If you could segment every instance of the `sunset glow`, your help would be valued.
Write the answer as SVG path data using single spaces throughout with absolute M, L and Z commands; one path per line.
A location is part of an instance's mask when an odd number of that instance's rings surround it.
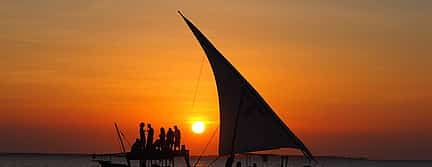
M 193 123 L 191 129 L 192 127 L 192 131 L 195 133 L 199 134 L 203 133 L 205 129 L 205 125 L 204 122 L 200 121 L 197 121 Z
M 119 152 L 119 146 L 112 123 L 116 121 L 132 143 L 138 136 L 139 122 L 151 123 L 157 138 L 161 127 L 167 129 L 177 125 L 181 131 L 183 144 L 191 151 L 191 155 L 199 155 L 215 130 L 215 136 L 205 154 L 214 155 L 218 154 L 219 101 L 214 75 L 201 47 L 176 11 L 180 10 L 187 15 L 253 86 L 281 119 L 309 148 L 316 155 L 332 155 L 352 157 L 367 157 L 371 159 L 432 159 L 432 56 L 432 0 L 358 0 L 310 1 L 276 0 L 258 1 L 254 0 L 226 1 L 179 0 L 161 1 L 132 0 L 128 1 L 105 0 L 92 0 L 54 1 L 50 0 L 24 1 L 0 1 L 0 133 L 0 152 L 100 153 Z

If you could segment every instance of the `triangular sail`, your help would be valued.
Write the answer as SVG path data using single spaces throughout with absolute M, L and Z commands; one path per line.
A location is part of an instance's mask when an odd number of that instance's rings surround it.
M 199 42 L 205 52 L 210 63 L 214 74 L 218 90 L 220 113 L 220 128 L 219 155 L 225 155 L 239 153 L 243 153 L 283 148 L 293 148 L 300 149 L 308 158 L 312 158 L 312 154 L 305 146 L 282 121 L 258 93 L 238 71 L 234 67 L 212 44 L 190 21 L 182 15 L 187 24 Z

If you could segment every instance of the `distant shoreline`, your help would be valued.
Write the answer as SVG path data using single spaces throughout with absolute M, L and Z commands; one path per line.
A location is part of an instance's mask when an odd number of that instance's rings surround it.
M 0 156 L 91 156 L 94 154 L 82 153 L 32 153 L 14 152 L 10 152 L 12 153 L 6 152 L 0 152 Z
M 0 156 L 72 156 L 87 157 L 91 157 L 94 155 L 102 155 L 106 154 L 108 155 L 110 153 L 94 153 L 96 154 L 90 153 L 33 153 L 13 152 L 0 152 Z M 342 159 L 357 160 L 361 160 L 380 161 L 432 161 L 432 160 L 426 160 L 428 159 L 422 160 L 411 160 L 413 159 L 400 160 L 394 159 L 396 160 L 390 159 L 370 159 L 363 157 L 353 157 L 333 156 L 316 156 L 317 159 Z M 211 157 L 217 157 L 217 155 L 205 155 L 201 156 L 206 158 Z M 199 155 L 191 155 L 191 158 L 195 158 L 199 157 Z M 289 155 L 289 157 L 300 157 L 302 156 L 296 155 Z

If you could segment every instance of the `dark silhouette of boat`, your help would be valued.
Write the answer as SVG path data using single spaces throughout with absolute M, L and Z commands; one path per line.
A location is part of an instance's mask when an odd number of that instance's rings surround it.
M 124 164 L 119 164 L 111 162 L 113 161 L 99 160 L 94 160 L 97 161 L 101 166 L 102 167 L 128 167 L 128 165 Z
M 104 154 L 97 155 L 103 157 L 109 157 L 110 160 L 112 156 L 113 157 L 124 157 L 127 164 L 114 163 L 112 161 L 100 159 L 96 159 L 96 155 L 93 156 L 94 161 L 98 162 L 101 167 L 131 167 L 131 161 L 138 161 L 141 167 L 170 167 L 168 166 L 174 167 L 174 159 L 177 157 L 183 157 L 185 161 L 186 167 L 190 167 L 189 150 L 187 150 L 185 145 L 182 145 L 180 150 L 171 150 L 173 149 L 161 150 L 152 149 L 148 150 L 146 149 L 136 152 L 126 152 L 123 140 L 123 133 L 119 129 L 117 123 L 115 123 L 115 128 L 120 142 L 122 153 Z
M 181 149 L 183 150 L 175 151 L 171 150 L 165 151 L 156 151 L 134 152 L 128 152 L 125 154 L 109 154 L 99 155 L 102 156 L 109 156 L 124 157 L 127 163 L 128 164 L 121 164 L 106 160 L 93 160 L 99 163 L 102 167 L 130 167 L 131 161 L 140 161 L 145 162 L 147 167 L 154 166 L 170 166 L 175 167 L 174 160 L 177 157 L 183 157 L 185 161 L 186 166 L 188 167 L 192 166 L 190 165 L 189 154 L 189 150 Z
M 198 41 L 204 51 L 211 66 L 216 82 L 219 101 L 220 124 L 219 133 L 219 143 L 218 150 L 219 156 L 229 156 L 224 166 L 229 167 L 233 165 L 236 154 L 240 154 L 247 155 L 248 153 L 283 148 L 292 148 L 301 151 L 308 162 L 316 162 L 312 154 L 306 146 L 288 127 L 278 116 L 255 89 L 241 74 L 216 48 L 195 25 L 179 12 L 179 13 Z M 189 158 L 189 151 L 184 149 L 179 151 L 155 151 L 134 153 L 130 152 L 125 153 L 125 157 L 130 167 L 130 160 L 138 160 L 152 163 L 153 159 L 164 162 L 159 166 L 174 166 L 173 158 L 179 156 L 184 157 L 187 166 L 190 167 Z M 288 156 L 281 156 L 281 167 L 287 166 Z M 100 161 L 100 165 L 118 165 L 108 162 Z
M 306 146 L 288 127 L 277 115 L 256 90 L 226 58 L 216 48 L 195 25 L 179 12 L 182 17 L 198 41 L 204 51 L 211 66 L 216 82 L 219 101 L 220 124 L 219 147 L 219 156 L 229 156 L 226 162 L 226 167 L 231 167 L 233 163 L 236 154 L 245 154 L 253 152 L 270 150 L 282 148 L 291 148 L 300 150 L 307 159 L 311 162 L 316 162 L 312 154 Z M 285 156 L 281 156 L 282 160 L 286 159 Z

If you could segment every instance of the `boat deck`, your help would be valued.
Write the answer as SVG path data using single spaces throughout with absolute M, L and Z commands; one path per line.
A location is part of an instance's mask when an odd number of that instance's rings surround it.
M 126 153 L 126 158 L 129 163 L 132 160 L 137 160 L 142 161 L 146 164 L 149 164 L 145 166 L 154 166 L 157 164 L 156 166 L 170 166 L 174 167 L 174 158 L 177 157 L 183 157 L 185 161 L 187 167 L 190 167 L 189 152 L 189 150 L 184 150 L 176 151 L 169 150 L 165 151 L 155 151 L 135 152 L 130 152 Z M 154 160 L 158 161 L 155 163 Z
M 183 150 L 179 151 L 158 151 L 140 152 L 130 152 L 126 153 L 126 159 L 131 160 L 161 160 L 165 159 L 167 160 L 172 159 L 176 157 L 189 157 L 189 150 Z

